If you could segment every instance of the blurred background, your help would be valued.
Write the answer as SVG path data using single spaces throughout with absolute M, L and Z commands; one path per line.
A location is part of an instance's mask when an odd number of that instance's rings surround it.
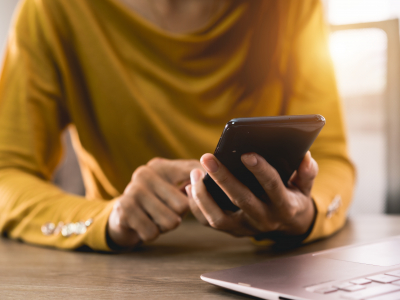
M 400 169 L 399 159 L 400 151 L 398 145 L 400 138 L 400 125 L 397 119 L 399 110 L 400 95 L 398 91 L 400 83 L 399 72 L 399 26 L 397 20 L 400 16 L 400 0 L 325 0 L 326 19 L 330 26 L 330 48 L 335 67 L 338 86 L 343 101 L 348 131 L 349 145 L 349 152 L 357 168 L 357 185 L 350 214 L 359 213 L 399 213 L 400 197 L 399 189 L 400 179 L 398 173 Z
M 327 21 L 330 31 L 330 48 L 335 67 L 339 90 L 342 97 L 348 132 L 350 155 L 357 168 L 357 185 L 350 214 L 367 214 L 400 213 L 400 73 L 400 48 L 399 36 L 400 0 L 323 0 Z M 53 180 L 65 190 L 72 193 L 83 195 L 84 189 L 75 157 L 67 133 L 63 139 L 67 149 L 62 163 Z M 13 11 L 18 0 L 0 0 L 0 54 L 2 58 Z

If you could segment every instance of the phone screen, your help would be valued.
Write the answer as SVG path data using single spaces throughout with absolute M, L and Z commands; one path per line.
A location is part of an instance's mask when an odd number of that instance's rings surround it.
M 252 191 L 254 195 L 261 199 L 267 195 L 255 177 L 244 165 L 241 161 L 241 156 L 246 153 L 254 152 L 265 158 L 267 162 L 277 170 L 284 184 L 287 186 L 289 180 L 294 171 L 298 168 L 304 156 L 309 149 L 321 130 L 325 123 L 324 117 L 317 115 L 302 115 L 298 116 L 261 117 L 253 118 L 240 118 L 231 120 L 227 123 L 214 153 L 218 160 L 227 167 L 229 171 Z M 218 185 L 213 180 L 207 173 L 203 180 L 208 191 L 219 206 L 224 210 L 237 211 L 238 207 L 234 205 Z

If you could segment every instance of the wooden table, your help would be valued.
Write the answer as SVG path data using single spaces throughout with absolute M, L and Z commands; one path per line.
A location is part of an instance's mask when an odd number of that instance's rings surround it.
M 123 254 L 108 254 L 62 251 L 37 247 L 6 239 L 0 239 L 0 299 L 176 299 L 254 299 L 254 298 L 225 290 L 211 285 L 200 280 L 199 276 L 203 273 L 257 262 L 275 257 L 299 254 L 392 236 L 400 234 L 400 216 L 373 215 L 352 217 L 340 232 L 330 238 L 294 249 L 278 252 L 272 248 L 255 246 L 246 238 L 238 239 L 202 226 L 193 220 L 184 222 L 182 226 L 175 231 L 163 236 L 154 243 L 146 246 L 135 252 Z

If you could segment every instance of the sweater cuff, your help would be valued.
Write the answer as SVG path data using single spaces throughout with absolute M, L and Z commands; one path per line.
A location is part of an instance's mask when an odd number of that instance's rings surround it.
M 84 244 L 88 246 L 92 249 L 99 251 L 113 251 L 109 247 L 107 243 L 106 236 L 107 225 L 109 216 L 114 206 L 115 200 L 104 202 L 104 206 L 100 213 L 93 219 L 93 223 L 88 229 L 85 240 L 84 239 Z
M 342 202 L 342 198 L 340 194 L 332 195 L 327 194 L 326 191 L 320 191 L 316 189 L 312 192 L 312 197 L 314 201 L 316 209 L 316 216 L 314 224 L 310 234 L 302 243 L 307 243 L 321 238 L 326 237 L 336 232 L 340 228 L 344 225 L 346 218 L 346 210 Z

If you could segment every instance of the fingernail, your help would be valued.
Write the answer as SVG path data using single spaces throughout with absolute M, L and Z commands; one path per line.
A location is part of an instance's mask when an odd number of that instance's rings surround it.
M 309 161 L 308 164 L 307 168 L 311 168 L 312 164 L 312 157 L 310 151 L 307 152 Z
M 192 170 L 190 174 L 191 184 L 194 185 L 200 180 L 201 176 L 201 171 L 197 169 L 193 170 Z
M 187 185 L 185 188 L 187 195 L 189 198 L 192 198 L 191 187 L 191 185 Z
M 209 173 L 213 173 L 217 172 L 219 168 L 218 164 L 214 159 L 210 158 L 211 159 L 204 160 L 203 163 L 205 168 Z
M 242 155 L 242 159 L 243 163 L 251 167 L 252 167 L 256 166 L 258 162 L 257 158 L 254 154 L 250 153 L 252 154 L 246 154 Z

